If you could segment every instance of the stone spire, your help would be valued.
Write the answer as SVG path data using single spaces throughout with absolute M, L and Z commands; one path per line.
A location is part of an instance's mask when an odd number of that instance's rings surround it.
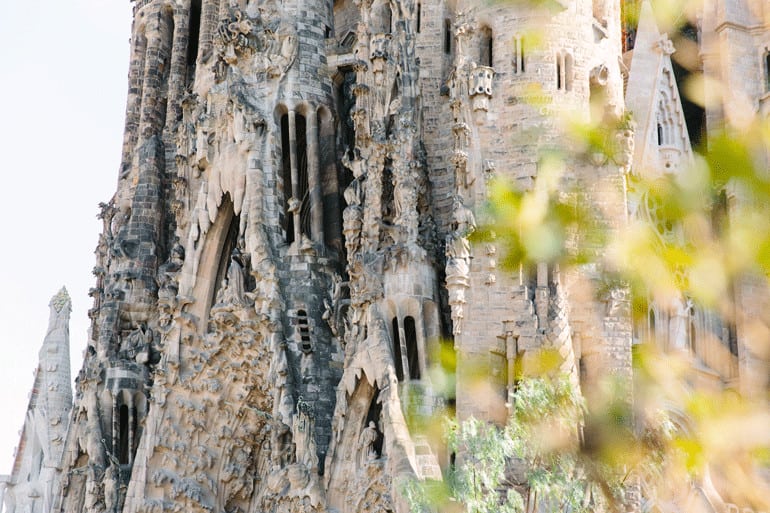
M 39 354 L 39 362 L 23 428 L 12 473 L 7 484 L 7 500 L 11 511 L 50 511 L 57 479 L 56 471 L 61 459 L 69 412 L 72 404 L 72 392 L 70 382 L 69 335 L 69 322 L 71 310 L 71 302 L 67 289 L 63 287 L 49 302 L 50 312 L 48 329 Z

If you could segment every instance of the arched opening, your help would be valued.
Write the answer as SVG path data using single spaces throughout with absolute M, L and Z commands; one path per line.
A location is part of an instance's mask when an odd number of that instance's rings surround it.
M 493 33 L 491 28 L 487 26 L 482 26 L 480 30 L 479 43 L 479 65 L 491 67 L 493 66 Z
M 290 206 L 290 201 L 293 196 L 293 190 L 291 166 L 291 152 L 289 130 L 289 118 L 288 114 L 283 114 L 280 119 L 281 137 L 281 153 L 282 181 L 284 196 L 284 205 L 283 216 L 281 225 L 285 235 L 285 241 L 289 244 L 293 243 L 295 238 L 294 221 L 294 216 Z
M 118 445 L 118 460 L 120 464 L 129 464 L 129 410 L 128 406 L 124 404 L 125 405 L 120 406 L 119 410 Z
M 311 212 L 309 196 L 308 176 L 307 127 L 306 117 L 300 114 L 296 114 L 295 130 L 298 179 L 296 186 L 296 197 L 300 202 L 300 230 L 302 234 L 309 238 L 311 237 Z
M 657 124 L 657 145 L 662 147 L 663 143 L 663 126 L 659 121 Z
M 230 258 L 237 245 L 239 235 L 240 223 L 240 217 L 232 215 L 224 242 L 219 254 L 215 281 L 211 298 L 211 304 L 216 304 L 218 295 L 224 284 L 230 262 Z M 223 201 L 223 205 L 231 209 L 231 201 L 228 193 Z
M 363 427 L 368 427 L 371 421 L 377 428 L 377 437 L 373 443 L 372 447 L 378 458 L 382 456 L 384 443 L 384 437 L 381 419 L 382 409 L 382 405 L 379 401 L 379 389 L 375 384 L 374 388 L 374 392 Z
M 567 53 L 564 58 L 564 86 L 566 91 L 571 91 L 573 87 L 573 56 L 569 53 Z
M 404 379 L 403 361 L 402 357 L 400 336 L 399 329 L 398 320 L 395 316 L 392 321 L 393 345 L 393 353 L 396 375 L 399 382 L 403 381 Z
M 563 58 L 561 54 L 557 54 L 556 59 L 556 89 L 560 91 L 563 87 L 563 64 L 562 60 Z
M 193 83 L 195 72 L 195 67 L 198 55 L 201 25 L 202 7 L 201 0 L 191 0 L 189 20 L 189 33 L 186 58 L 187 70 L 187 84 Z
M 409 316 L 404 319 L 404 334 L 407 353 L 407 360 L 409 368 L 409 376 L 410 380 L 419 380 L 421 377 L 421 372 L 419 359 L 419 355 L 416 326 L 414 317 Z

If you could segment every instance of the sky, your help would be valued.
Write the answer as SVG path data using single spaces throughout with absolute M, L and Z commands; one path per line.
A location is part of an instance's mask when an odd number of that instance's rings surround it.
M 96 219 L 99 202 L 108 201 L 116 189 L 121 150 L 126 97 L 132 3 L 128 0 L 0 0 L 0 221 L 0 413 L 0 474 L 10 473 L 25 414 L 40 349 L 47 330 L 49 300 L 64 285 L 74 301 L 70 327 L 72 378 L 80 368 L 87 339 L 88 311 L 93 303 L 87 292 L 96 283 L 91 271 L 95 263 L 94 251 L 102 224 Z

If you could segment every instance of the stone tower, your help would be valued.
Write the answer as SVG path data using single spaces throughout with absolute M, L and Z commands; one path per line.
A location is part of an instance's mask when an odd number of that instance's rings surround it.
M 66 289 L 62 288 L 49 302 L 50 313 L 48 329 L 39 354 L 39 363 L 35 373 L 35 379 L 11 475 L 5 483 L 5 493 L 6 511 L 39 513 L 51 511 L 58 491 L 60 466 L 67 429 L 67 423 L 73 401 L 70 374 L 69 322 L 71 310 L 71 301 Z M 0 510 L 3 510 L 2 499 L 0 495 Z
M 249 512 L 407 512 L 398 490 L 401 478 L 440 478 L 451 456 L 410 430 L 409 416 L 455 408 L 460 419 L 473 415 L 497 422 L 504 420 L 519 369 L 533 365 L 544 348 L 557 353 L 559 369 L 579 385 L 609 373 L 630 380 L 632 328 L 626 289 L 600 286 L 596 267 L 567 272 L 543 262 L 511 272 L 498 269 L 496 243 L 472 244 L 468 237 L 497 177 L 528 191 L 538 186 L 538 178 L 553 171 L 547 155 L 563 145 L 562 112 L 587 122 L 617 122 L 618 153 L 569 159 L 560 174 L 564 187 L 581 187 L 619 227 L 628 216 L 622 192 L 632 167 L 634 135 L 631 125 L 623 125 L 625 64 L 619 0 L 549 0 L 537 5 L 453 0 L 135 0 L 124 143 L 116 195 L 100 207 L 103 231 L 98 244 L 90 338 L 61 455 L 57 483 L 49 511 L 73 513 Z M 458 353 L 457 390 L 448 391 L 431 381 L 441 349 Z M 581 297 L 586 281 L 606 291 L 606 298 Z M 481 402 L 476 379 L 480 364 L 485 373 Z

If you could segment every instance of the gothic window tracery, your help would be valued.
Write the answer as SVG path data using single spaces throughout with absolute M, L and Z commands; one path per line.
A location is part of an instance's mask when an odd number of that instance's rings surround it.
M 301 240 L 303 250 L 311 249 L 313 242 L 320 244 L 329 243 L 326 239 L 327 232 L 333 239 L 334 232 L 339 232 L 337 217 L 338 204 L 337 200 L 338 190 L 334 160 L 334 132 L 330 111 L 325 107 L 316 108 L 303 102 L 293 110 L 279 105 L 278 114 L 281 137 L 281 185 L 283 192 L 283 215 L 281 224 L 287 245 Z

